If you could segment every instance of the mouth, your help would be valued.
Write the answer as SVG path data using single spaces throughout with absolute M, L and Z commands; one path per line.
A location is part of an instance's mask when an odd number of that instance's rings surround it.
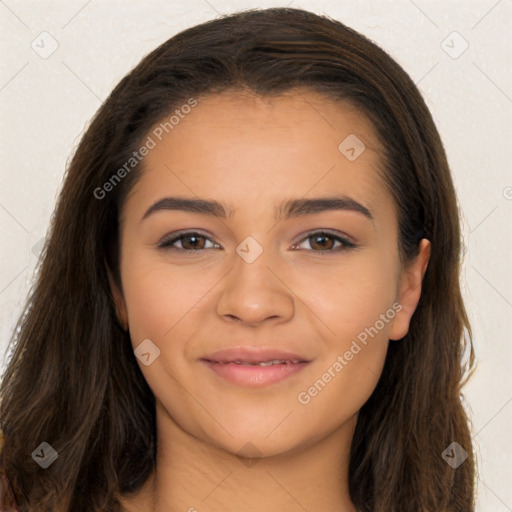
M 294 360 L 282 360 L 278 359 L 267 361 L 252 362 L 246 361 L 238 361 L 240 360 L 232 361 L 213 361 L 206 359 L 204 360 L 215 364 L 236 364 L 248 366 L 271 366 L 281 364 L 297 364 L 306 361 Z
M 249 347 L 237 347 L 221 350 L 200 359 L 203 364 L 221 378 L 239 386 L 256 387 L 268 386 L 284 380 L 300 371 L 312 361 L 293 353 L 271 349 Z

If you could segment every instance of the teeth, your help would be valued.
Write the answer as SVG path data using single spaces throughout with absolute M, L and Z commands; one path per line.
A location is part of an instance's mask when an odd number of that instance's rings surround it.
M 268 366 L 276 364 L 281 364 L 286 363 L 286 361 L 280 360 L 271 360 L 273 361 L 263 362 L 258 363 L 259 366 Z
M 279 360 L 275 359 L 277 360 L 265 361 L 257 363 L 253 363 L 240 361 L 231 361 L 231 362 L 235 364 L 239 364 L 255 366 L 268 366 L 280 364 L 293 363 L 295 364 L 299 362 L 299 360 L 292 360 L 294 361 L 286 360 Z M 230 361 L 226 361 L 225 364 L 229 363 Z

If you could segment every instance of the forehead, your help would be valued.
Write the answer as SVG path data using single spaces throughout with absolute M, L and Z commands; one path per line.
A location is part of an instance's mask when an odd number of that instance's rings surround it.
M 386 193 L 381 177 L 382 161 L 381 148 L 372 124 L 361 111 L 344 102 L 332 100 L 323 95 L 307 90 L 296 89 L 279 95 L 263 97 L 249 92 L 232 91 L 197 98 L 197 105 L 168 123 L 169 118 L 162 119 L 149 133 L 155 144 L 142 163 L 143 173 L 130 195 L 137 194 L 141 202 L 155 200 L 165 192 L 190 196 L 214 197 L 233 207 L 233 211 L 250 205 L 254 207 L 269 203 L 276 203 L 285 196 L 295 197 L 327 195 L 338 192 L 358 197 L 367 203 L 378 203 Z

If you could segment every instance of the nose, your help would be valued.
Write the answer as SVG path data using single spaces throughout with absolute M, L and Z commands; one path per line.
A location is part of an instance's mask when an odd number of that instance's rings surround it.
M 278 264 L 269 257 L 270 251 L 263 250 L 260 256 L 250 263 L 246 261 L 235 252 L 234 259 L 234 266 L 222 281 L 223 285 L 217 305 L 217 313 L 224 321 L 241 323 L 254 327 L 260 324 L 270 322 L 279 323 L 287 321 L 293 317 L 295 308 L 295 297 L 293 292 L 287 284 Z

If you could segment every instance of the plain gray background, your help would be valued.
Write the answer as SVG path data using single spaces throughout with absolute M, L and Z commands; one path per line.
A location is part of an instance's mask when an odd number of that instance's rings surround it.
M 67 162 L 90 118 L 120 79 L 146 54 L 177 32 L 222 14 L 254 7 L 292 6 L 331 16 L 360 31 L 382 46 L 404 67 L 418 85 L 433 115 L 446 147 L 464 218 L 465 254 L 462 285 L 473 329 L 478 369 L 465 390 L 465 402 L 474 424 L 474 439 L 479 459 L 478 511 L 512 512 L 511 464 L 512 385 L 511 358 L 512 279 L 509 271 L 512 242 L 512 143 L 512 92 L 511 41 L 512 0 L 452 1 L 407 0 L 388 1 L 293 1 L 286 3 L 242 0 L 140 1 L 87 0 L 73 1 L 28 1 L 0 0 L 0 36 L 2 56 L 0 74 L 1 137 L 0 214 L 1 247 L 0 284 L 0 360 L 4 360 L 7 344 L 33 278 L 34 270 Z

